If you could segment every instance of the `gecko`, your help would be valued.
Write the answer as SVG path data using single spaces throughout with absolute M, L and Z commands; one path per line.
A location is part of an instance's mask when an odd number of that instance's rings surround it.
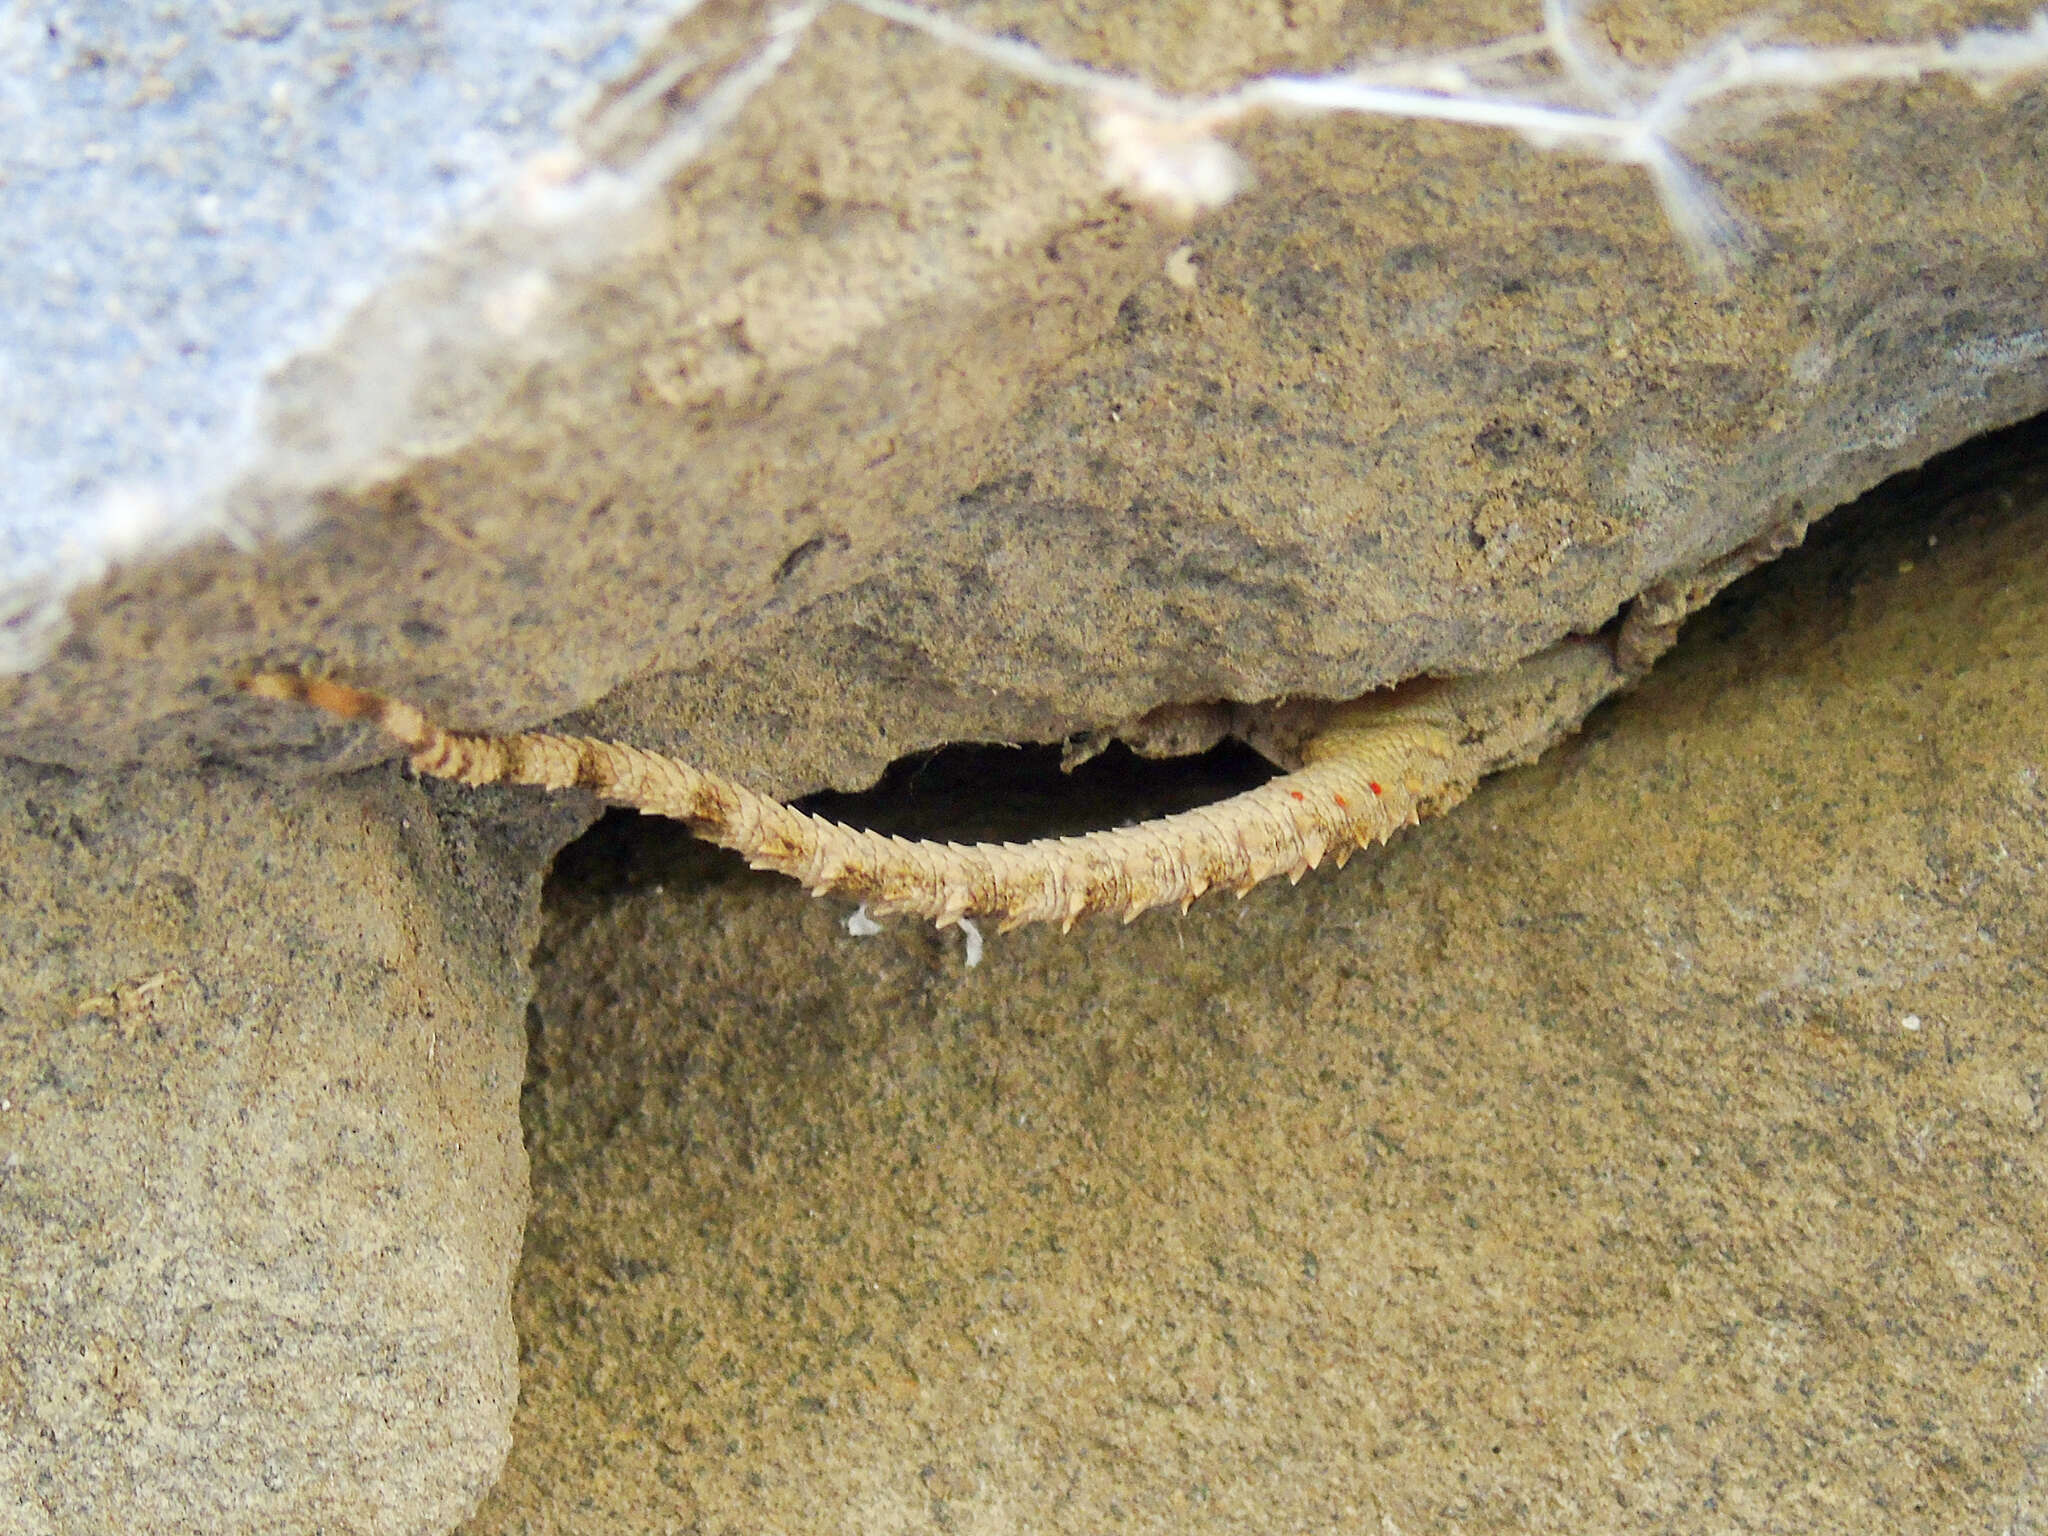
M 788 874 L 814 894 L 853 897 L 874 915 L 911 914 L 944 926 L 982 918 L 1007 931 L 1035 922 L 1057 922 L 1064 932 L 1090 913 L 1114 913 L 1127 922 L 1159 906 L 1187 907 L 1211 889 L 1244 892 L 1283 873 L 1296 882 L 1328 857 L 1341 867 L 1352 853 L 1459 803 L 1486 773 L 1532 759 L 1577 726 L 1594 704 L 1629 680 L 1609 639 L 1569 638 L 1496 673 L 1412 682 L 1345 703 L 1231 707 L 1232 728 L 1287 770 L 1262 785 L 1203 807 L 1122 828 L 1020 843 L 960 843 L 907 839 L 834 823 L 663 753 L 614 741 L 539 732 L 488 734 L 447 729 L 412 704 L 327 678 L 290 671 L 260 671 L 239 685 L 257 697 L 308 704 L 338 718 L 370 722 L 407 751 L 415 773 L 471 785 L 525 785 L 556 791 L 584 788 L 608 804 L 681 821 L 696 835 L 741 854 L 753 867 Z

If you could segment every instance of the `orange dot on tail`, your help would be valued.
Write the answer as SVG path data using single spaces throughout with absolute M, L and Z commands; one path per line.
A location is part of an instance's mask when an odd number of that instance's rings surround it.
M 1297 801 L 1303 801 L 1305 798 L 1304 794 L 1298 790 L 1290 791 L 1291 798 Z
M 1369 786 L 1372 793 L 1376 796 L 1382 796 L 1384 792 L 1380 783 L 1376 781 L 1370 781 Z
M 1348 801 L 1340 794 L 1333 794 L 1333 800 L 1337 807 L 1341 809 L 1348 809 Z

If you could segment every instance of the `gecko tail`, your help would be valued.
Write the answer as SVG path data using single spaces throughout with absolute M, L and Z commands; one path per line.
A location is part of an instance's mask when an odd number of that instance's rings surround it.
M 1302 744 L 1300 769 L 1212 805 L 1134 826 L 1019 844 L 916 843 L 838 826 L 663 753 L 614 742 L 542 732 L 503 735 L 445 730 L 410 704 L 320 677 L 263 671 L 241 685 L 257 697 L 307 703 L 339 718 L 368 720 L 409 750 L 415 772 L 471 785 L 520 784 L 553 790 L 588 789 L 607 803 L 675 819 L 755 865 L 792 875 L 814 892 L 835 891 L 867 902 L 870 912 L 917 914 L 944 924 L 981 916 L 1006 931 L 1033 921 L 1059 922 L 1064 930 L 1090 911 L 1120 911 L 1126 919 L 1158 905 L 1187 906 L 1212 887 L 1243 891 L 1274 874 L 1298 875 L 1327 857 L 1340 867 L 1355 847 L 1385 842 L 1397 829 L 1454 805 L 1492 766 L 1531 759 L 1623 679 L 1604 640 L 1567 640 L 1501 673 L 1454 679 L 1340 706 Z
M 369 720 L 406 747 L 417 750 L 428 744 L 436 733 L 418 709 L 387 698 L 382 695 L 322 677 L 282 671 L 268 671 L 243 679 L 238 686 L 244 691 L 261 698 L 306 703 L 344 720 Z

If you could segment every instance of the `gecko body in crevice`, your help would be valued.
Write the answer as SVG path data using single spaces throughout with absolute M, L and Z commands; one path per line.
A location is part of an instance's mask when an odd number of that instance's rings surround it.
M 472 785 L 503 784 L 586 789 L 608 804 L 678 820 L 707 840 L 740 853 L 753 867 L 786 873 L 814 893 L 852 897 L 874 915 L 913 914 L 943 925 L 986 918 L 1006 931 L 1032 922 L 1057 922 L 1066 930 L 1087 913 L 1113 913 L 1128 921 L 1157 906 L 1186 907 L 1211 889 L 1246 890 L 1277 875 L 1296 880 L 1328 858 L 1341 865 L 1353 852 L 1460 802 L 1485 773 L 1533 758 L 1625 680 L 1606 640 L 1574 639 L 1559 643 L 1500 673 L 1412 683 L 1345 704 L 1239 709 L 1241 732 L 1292 770 L 1224 801 L 1137 825 L 1022 843 L 959 843 L 913 840 L 838 825 L 659 752 L 610 741 L 540 732 L 497 735 L 446 730 L 413 705 L 331 680 L 287 672 L 261 672 L 242 685 L 259 697 L 303 701 L 338 717 L 371 721 L 407 750 L 415 772 Z

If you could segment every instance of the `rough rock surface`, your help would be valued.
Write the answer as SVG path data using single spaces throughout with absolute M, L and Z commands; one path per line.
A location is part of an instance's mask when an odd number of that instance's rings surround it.
M 515 1116 L 537 883 L 556 842 L 575 828 L 558 813 L 499 827 L 477 803 L 437 816 L 423 791 L 386 773 L 294 790 L 230 770 L 89 778 L 15 763 L 0 782 L 0 1528 L 25 1535 L 118 1532 L 411 1532 L 444 1529 L 472 1507 L 503 1461 L 517 1378 L 506 1299 L 526 1205 L 526 1168 Z
M 1720 294 L 1696 281 L 1640 172 L 1482 132 L 1362 119 L 1265 120 L 1241 135 L 1257 186 L 1188 231 L 1108 195 L 1083 100 L 1011 78 L 850 8 L 835 6 L 646 220 L 605 227 L 607 260 L 569 267 L 479 238 L 376 297 L 328 347 L 279 372 L 269 417 L 297 481 L 242 485 L 223 515 L 264 538 L 140 563 L 77 595 L 69 639 L 43 667 L 0 686 L 0 746 L 68 765 L 252 751 L 308 732 L 226 689 L 254 660 L 316 660 L 472 725 L 531 723 L 640 680 L 601 719 L 782 791 L 862 783 L 908 748 L 973 737 L 1049 740 L 1175 700 L 1356 691 L 1417 670 L 1482 666 L 1605 621 L 1641 588 L 1850 496 L 1896 469 L 2045 405 L 2048 94 L 2036 80 L 1987 98 L 1951 81 L 1848 89 L 1775 117 L 1734 102 L 1693 124 L 1687 144 L 1766 237 L 1759 258 Z M 1440 50 L 1523 32 L 1527 8 L 1474 0 L 1407 11 L 1333 6 L 973 7 L 974 24 L 1183 88 L 1215 87 L 1264 69 L 1323 69 L 1385 49 Z M 705 5 L 662 48 L 703 61 L 625 140 L 655 139 L 761 41 L 763 7 Z M 1729 21 L 1725 6 L 1603 8 L 1597 35 L 1633 64 L 1667 63 Z M 1877 3 L 1801 19 L 1793 34 L 1824 44 L 2020 18 L 2011 6 L 1899 14 Z
M 274 372 L 256 417 L 265 455 L 206 515 L 223 535 L 138 557 L 74 592 L 54 650 L 32 613 L 0 637 L 0 690 L 4 1199 L 1 1390 L 9 1513 L 53 1527 L 426 1529 L 457 1517 L 491 1474 L 511 1388 L 501 1293 L 518 1239 L 517 1059 L 523 888 L 578 805 L 514 796 L 469 863 L 465 813 L 385 778 L 292 785 L 384 749 L 230 688 L 255 662 L 320 663 L 479 727 L 559 717 L 676 749 L 776 793 L 861 784 L 912 747 L 972 738 L 1051 741 L 1174 702 L 1357 691 L 1399 675 L 1510 659 L 1972 434 L 2048 405 L 2048 92 L 2036 81 L 1984 98 L 1953 82 L 1858 87 L 1777 117 L 1730 103 L 1687 142 L 1766 240 L 1725 291 L 1696 282 L 1639 172 L 1482 133 L 1365 120 L 1261 121 L 1240 135 L 1257 186 L 1188 229 L 1106 193 L 1086 102 L 1003 75 L 846 6 L 828 6 L 789 62 L 680 174 L 622 212 L 536 173 Z M 944 1007 L 1009 1007 L 1013 1045 L 910 1028 L 901 1001 L 952 996 L 925 945 L 855 951 L 826 986 L 754 963 L 781 924 L 832 940 L 829 915 L 748 885 L 703 897 L 720 939 L 697 981 L 775 1026 L 760 1040 L 709 1031 L 671 1065 L 724 1063 L 734 1108 L 624 1087 L 606 1133 L 663 1179 L 728 1190 L 692 1233 L 767 1264 L 777 1210 L 811 1221 L 773 1176 L 833 1049 L 914 1119 L 923 1095 L 983 1074 L 930 1133 L 991 1116 L 985 1152 L 948 1141 L 962 1190 L 1064 1242 L 1012 1297 L 931 1165 L 849 1184 L 828 1214 L 867 1212 L 878 1272 L 935 1243 L 899 1359 L 856 1332 L 805 1365 L 802 1319 L 752 1317 L 744 1277 L 662 1315 L 736 1345 L 680 1420 L 603 1381 L 641 1383 L 645 1352 L 592 1358 L 561 1455 L 605 1467 L 606 1403 L 633 1404 L 639 1457 L 735 1517 L 787 1466 L 836 1467 L 819 1418 L 805 1449 L 727 1424 L 838 1412 L 837 1359 L 928 1426 L 868 1444 L 882 1510 L 907 1497 L 890 1468 L 930 1466 L 914 1496 L 963 1510 L 982 1477 L 954 1434 L 985 1403 L 939 1360 L 966 1338 L 946 1306 L 1048 1308 L 1028 1335 L 972 1333 L 995 1373 L 1005 1347 L 1044 1350 L 1044 1404 L 1007 1423 L 1097 1424 L 1092 1440 L 990 1465 L 1075 1471 L 1119 1444 L 1172 1468 L 1148 1417 L 1175 1391 L 1135 1333 L 1098 1376 L 1092 1326 L 1185 1326 L 1211 1278 L 1252 1327 L 1192 1336 L 1194 1426 L 1251 1467 L 1285 1467 L 1294 1430 L 1243 1405 L 1300 1388 L 1231 1365 L 1290 1317 L 1273 1232 L 1217 1236 L 1171 1307 L 1139 1283 L 1179 1252 L 1167 1202 L 1205 1188 L 1248 1218 L 1285 1169 L 1179 1141 L 1127 1142 L 1153 1203 L 1118 1203 L 1133 1101 L 1199 1129 L 1199 1110 L 1319 1128 L 1398 1069 L 1463 1086 L 1444 1119 L 1418 1099 L 1382 1228 L 1455 1188 L 1477 1223 L 1580 1219 L 1539 1199 L 1546 1163 L 1483 1191 L 1478 1146 L 1543 1056 L 1478 1013 L 1431 1033 L 1415 967 L 1440 952 L 1482 978 L 1487 927 L 1450 887 L 1415 888 L 1364 952 L 1341 893 L 1420 874 L 1415 850 L 1354 877 L 1195 922 L 1005 948 Z M 1003 0 L 961 14 L 1069 55 L 1194 90 L 1399 49 L 1454 49 L 1526 29 L 1520 4 L 1039 6 Z M 782 6 L 710 0 L 568 131 L 582 162 L 631 178 L 759 47 Z M 1402 1006 L 1414 1051 L 1325 1084 L 1261 1007 L 1345 994 L 1344 962 Z M 1557 1487 L 1584 1499 L 1583 1431 L 1610 1410 L 1543 1401 L 1530 1418 L 1430 1399 L 1411 1369 L 1374 1444 L 1414 1486 L 1439 1424 L 1552 1435 Z M 1820 44 L 2022 19 L 2018 6 L 1896 7 L 1870 0 L 1786 23 Z M 1602 8 L 1596 39 L 1653 68 L 1731 19 L 1707 2 Z M 1629 1097 L 1598 1053 L 1639 1047 L 1634 1011 L 1586 1045 L 1562 1005 L 1534 1023 L 1611 1104 Z M 1480 1348 L 1471 1315 L 1411 1309 L 1388 1323 L 1388 1359 Z M 1721 1162 L 1671 1198 L 1730 1204 L 1758 1244 L 1761 1173 Z M 1483 867 L 1470 816 L 1420 846 L 1510 893 L 1545 867 Z M 360 57 L 449 69 L 400 8 L 374 22 Z M 737 1173 L 635 1140 L 644 1124 L 697 1114 Z M 188 58 L 101 60 L 144 94 L 204 86 Z M 1563 1077 L 1529 1076 L 1539 1114 L 1619 1137 Z M 1060 1311 L 1059 1285 L 1126 1265 L 1123 1311 Z M 536 1414 L 555 1413 L 562 1345 L 535 1291 Z M 1756 1144 L 1829 1190 L 1810 1138 L 1770 1121 Z M 1593 913 L 1619 878 L 1557 842 Z M 1030 1089 L 1066 1121 L 1000 1119 L 1001 1094 Z M 803 1266 L 775 1269 L 773 1307 L 810 1306 Z M 1557 1284 L 1604 1284 L 1600 1260 L 1559 1252 Z M 899 1156 L 849 1100 L 848 1141 Z M 620 1255 L 626 1292 L 672 1256 Z M 1942 1183 L 1923 1225 L 1966 1208 L 1968 1192 Z M 829 1385 L 791 1401 L 768 1389 L 810 1369 Z M 1585 1206 L 1616 1222 L 1623 1194 L 1593 1180 Z M 1293 1402 L 1307 1447 L 1325 1421 L 1312 1393 Z M 494 1520 L 543 1497 L 521 1471 Z M 550 1157 L 596 1130 L 549 1119 Z M 1573 800 L 1591 849 L 1622 836 Z M 1588 981 L 1592 994 L 1648 985 L 1636 968 Z M 1644 1193 L 1652 1232 L 1695 1232 Z M 1362 1225 L 1314 1250 L 1341 1270 Z M 1969 1119 L 1912 1121 L 1929 1148 Z M 1799 1290 L 1758 1329 L 1800 1327 Z M 644 1069 L 633 1034 L 605 1081 Z M 1217 969 L 1173 980 L 1183 944 Z M 1879 901 L 1882 872 L 1834 899 Z M 1469 1245 L 1436 1273 L 1480 1275 Z M 1850 928 L 1804 935 L 1838 957 Z M 1610 960 L 1637 965 L 1611 915 Z
M 856 942 L 831 908 L 650 826 L 608 824 L 605 845 L 564 862 L 542 942 L 527 1125 L 536 1199 L 516 1295 L 524 1377 L 512 1461 L 469 1530 L 1229 1530 L 1926 1532 L 2032 1530 L 2048 1517 L 2042 964 L 2048 940 L 2048 566 L 2048 439 L 2037 429 L 1824 525 L 1809 548 L 1726 594 L 1638 691 L 1596 715 L 1581 738 L 1349 869 L 1133 925 L 993 938 L 978 969 L 963 968 L 959 937 L 901 925 Z

